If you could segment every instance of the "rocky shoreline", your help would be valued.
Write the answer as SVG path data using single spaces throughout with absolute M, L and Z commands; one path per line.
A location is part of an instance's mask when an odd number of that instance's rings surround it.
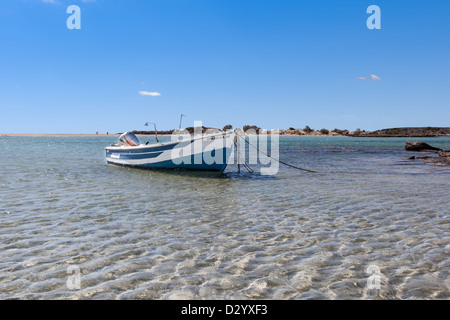
M 413 137 L 417 138 L 422 137 L 429 137 L 450 136 L 450 127 L 420 127 L 398 128 L 384 129 L 373 131 L 369 131 L 358 129 L 354 131 L 350 131 L 346 129 L 336 129 L 330 130 L 323 128 L 318 131 L 307 126 L 302 129 L 296 129 L 292 127 L 288 129 L 278 129 L 271 131 L 267 131 L 267 133 L 271 133 L 275 132 L 281 135 L 288 136 L 338 136 L 361 137 Z M 83 134 L 1 134 L 1 136 L 98 136 L 119 135 L 122 133 L 107 133 Z M 202 133 L 205 133 L 209 128 L 219 132 L 229 130 L 233 128 L 231 125 L 227 125 L 222 129 L 202 127 Z M 154 131 L 133 130 L 132 133 L 139 135 L 155 135 Z M 170 135 L 177 132 L 179 130 L 158 130 L 157 135 Z M 246 124 L 241 130 L 246 131 L 249 129 L 255 130 L 256 134 L 262 129 L 254 125 L 250 126 Z M 189 127 L 184 129 L 193 134 L 195 128 Z
M 320 136 L 339 136 L 362 137 L 427 137 L 450 136 L 450 127 L 412 127 L 396 128 L 382 129 L 373 131 L 369 131 L 358 129 L 351 131 L 344 129 L 335 129 L 331 130 L 325 129 L 316 130 L 312 129 L 308 126 L 303 129 L 297 129 L 293 128 L 277 130 L 280 135 L 297 135 Z
M 361 137 L 427 137 L 450 136 L 450 128 L 444 127 L 405 128 L 384 129 L 373 131 L 360 130 L 350 131 L 346 129 L 337 129 L 329 130 L 324 128 L 319 130 L 311 129 L 308 125 L 303 129 L 297 129 L 293 128 L 285 129 L 278 129 L 266 132 L 268 133 L 277 133 L 284 136 L 338 136 Z M 254 126 L 247 126 L 242 127 L 242 131 L 253 130 L 257 133 L 260 132 L 261 128 Z M 155 131 L 142 131 L 134 130 L 133 133 L 141 135 L 153 135 Z M 164 135 L 169 135 L 179 130 L 168 130 L 164 131 L 158 131 L 158 134 Z M 225 131 L 231 128 L 222 129 L 203 127 L 202 130 L 203 133 L 209 129 L 220 131 Z M 193 134 L 194 128 L 190 127 L 185 129 L 191 134 Z
M 443 165 L 450 166 L 450 150 L 445 150 L 431 146 L 428 144 L 421 141 L 407 141 L 405 147 L 405 151 L 416 152 L 437 152 L 439 156 L 412 156 L 407 159 L 414 160 L 419 159 L 428 164 Z

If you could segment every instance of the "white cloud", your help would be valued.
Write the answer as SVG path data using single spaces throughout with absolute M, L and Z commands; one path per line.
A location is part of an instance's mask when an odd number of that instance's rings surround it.
M 139 94 L 143 96 L 160 96 L 161 94 L 162 93 L 156 92 L 140 91 L 139 90 Z
M 379 77 L 375 75 L 371 74 L 370 76 L 372 80 L 376 80 L 380 81 L 383 80 Z
M 58 0 L 39 0 L 44 3 L 55 4 L 60 4 L 60 1 Z M 81 2 L 86 3 L 94 3 L 97 1 L 95 0 L 81 0 Z
M 370 81 L 382 81 L 383 79 L 378 76 L 377 76 L 373 74 L 372 73 L 369 77 L 365 77 L 359 76 L 355 77 L 359 80 Z

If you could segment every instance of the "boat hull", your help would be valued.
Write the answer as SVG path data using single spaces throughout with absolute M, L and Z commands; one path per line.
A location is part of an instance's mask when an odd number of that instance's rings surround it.
M 191 138 L 161 144 L 132 146 L 116 146 L 106 147 L 106 162 L 110 164 L 140 168 L 149 169 L 176 169 L 223 172 L 233 157 L 234 132 L 216 134 Z

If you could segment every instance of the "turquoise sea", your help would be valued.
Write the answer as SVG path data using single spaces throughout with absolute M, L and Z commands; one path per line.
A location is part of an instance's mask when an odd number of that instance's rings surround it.
M 422 138 L 280 137 L 280 159 L 293 165 L 318 171 L 311 174 L 281 165 L 278 174 L 271 176 L 250 173 L 231 164 L 224 174 L 175 171 L 150 171 L 106 165 L 104 147 L 117 141 L 117 136 L 0 136 L 0 299 L 450 299 L 450 168 L 407 158 L 418 153 L 406 152 L 404 148 L 406 140 L 421 140 L 439 148 L 450 149 L 450 137 Z

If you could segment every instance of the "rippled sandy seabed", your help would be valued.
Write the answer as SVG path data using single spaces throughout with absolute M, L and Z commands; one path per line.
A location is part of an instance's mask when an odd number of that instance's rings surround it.
M 275 177 L 236 171 L 232 165 L 225 174 L 147 171 L 106 165 L 103 148 L 115 141 L 116 137 L 0 137 L 0 299 L 448 299 L 450 295 L 450 209 L 450 168 L 423 164 L 418 160 L 406 160 L 410 154 L 403 150 L 406 139 L 386 138 L 382 139 L 334 137 L 281 137 L 281 160 L 318 171 L 315 175 L 283 166 Z M 438 147 L 450 149 L 450 137 L 423 140 Z M 69 287 L 67 281 L 73 274 L 67 269 L 79 271 L 80 289 Z

